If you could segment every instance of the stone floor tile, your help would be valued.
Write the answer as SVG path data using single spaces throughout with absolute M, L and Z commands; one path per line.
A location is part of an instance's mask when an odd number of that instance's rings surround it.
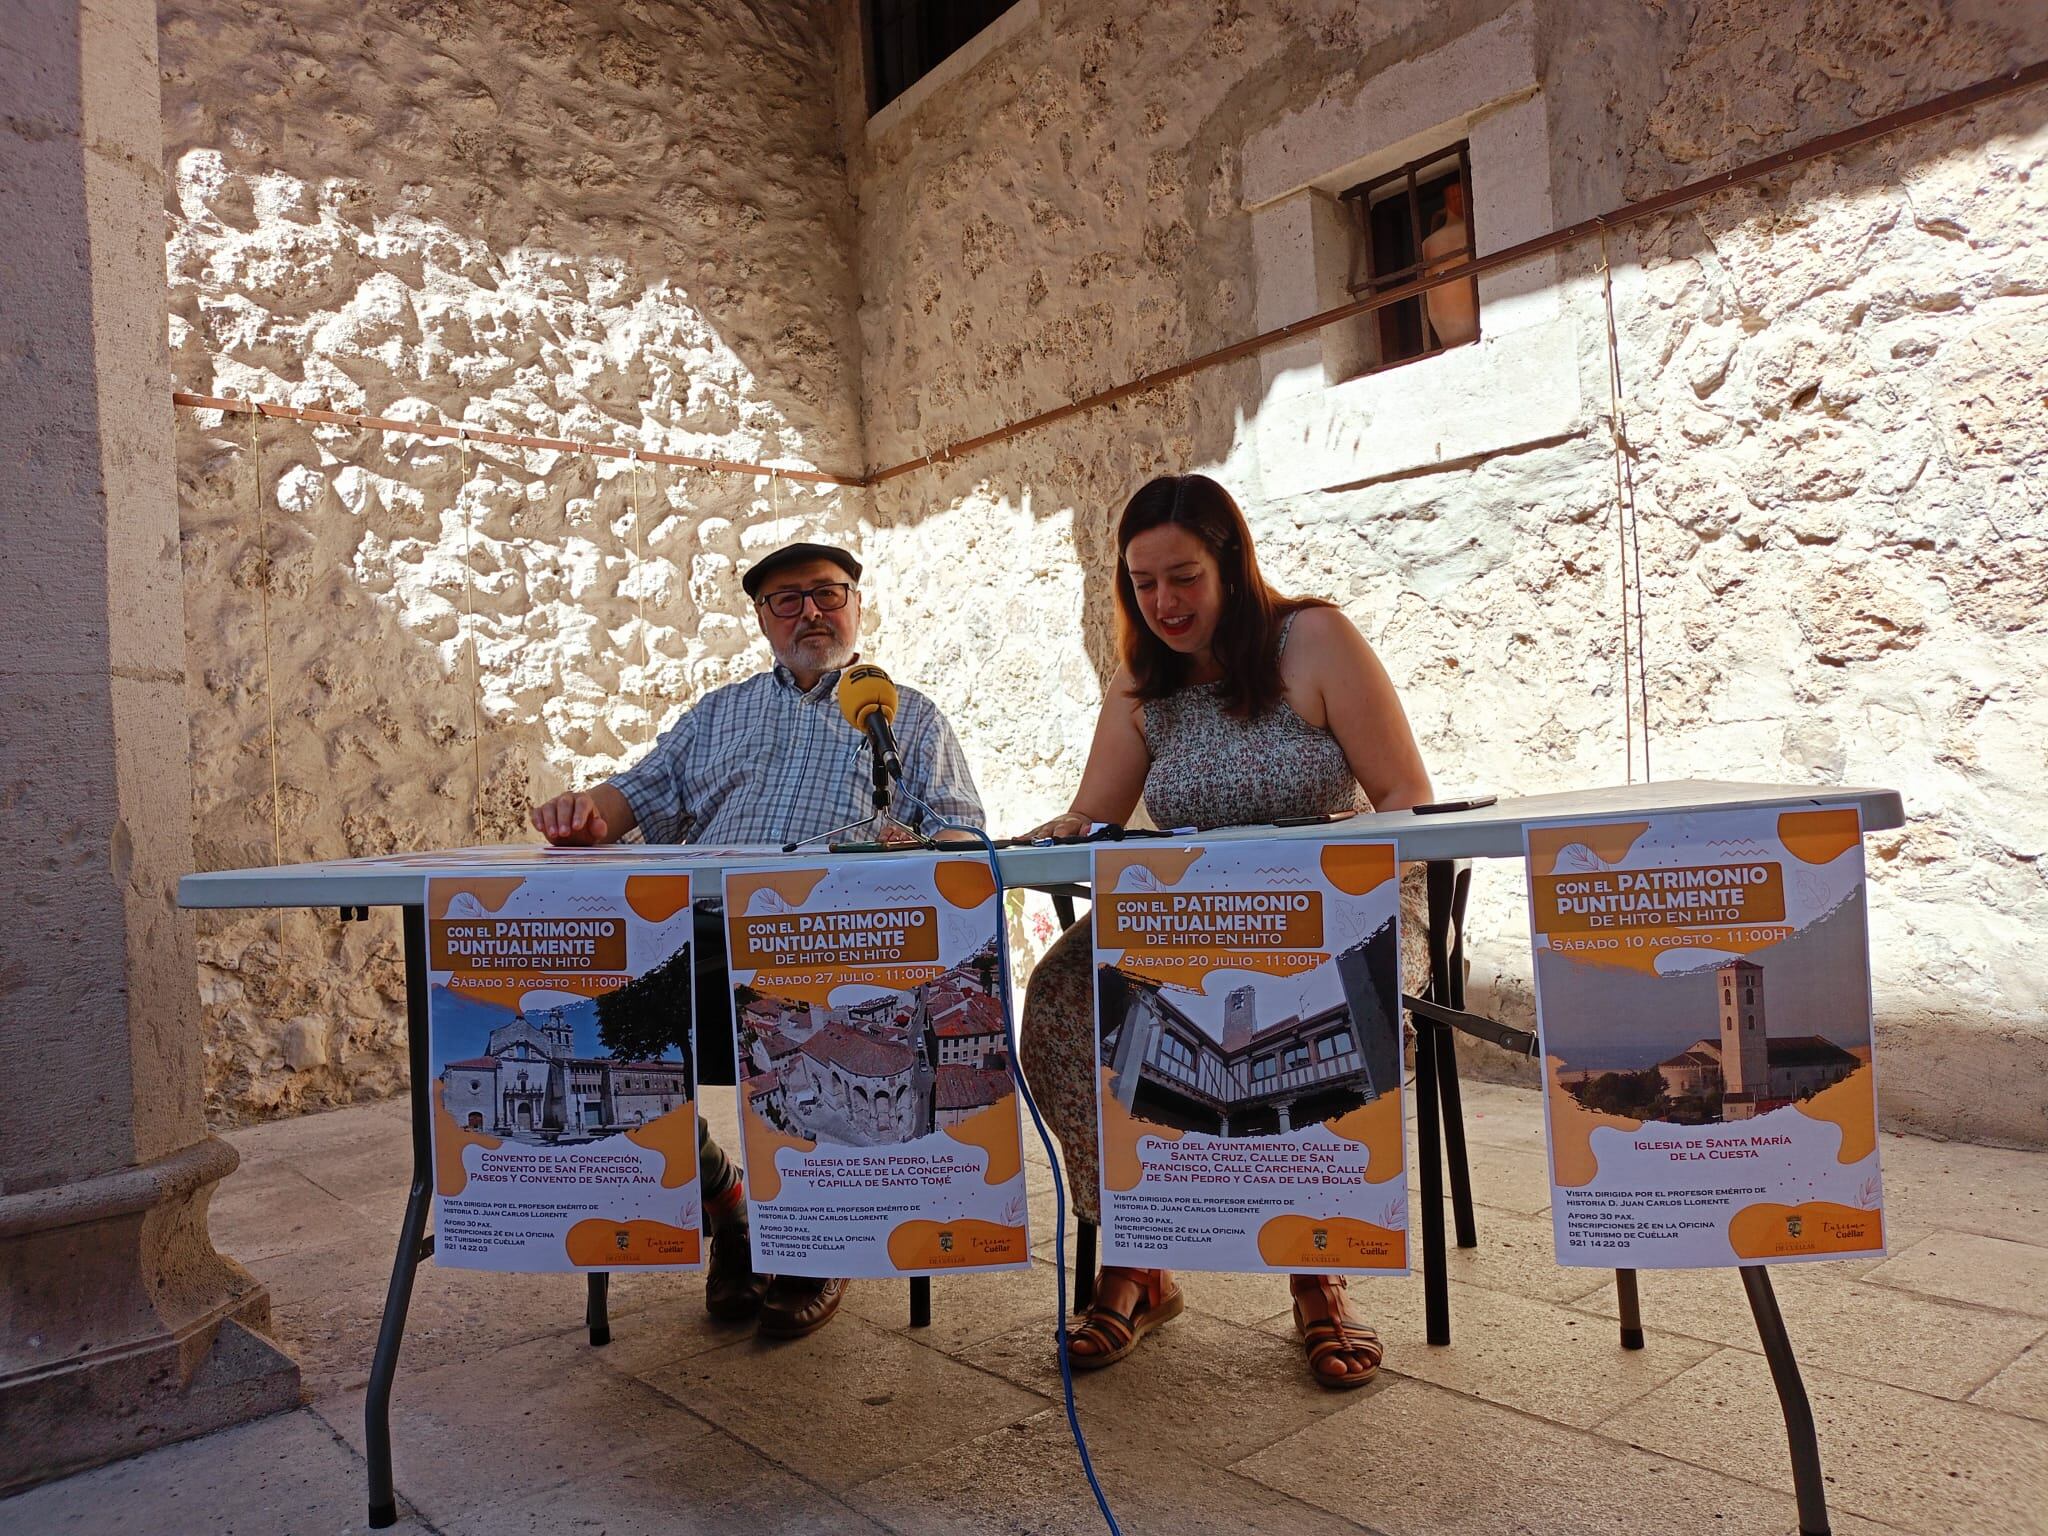
M 311 1410 L 300 1409 L 159 1449 L 0 1500 L 0 1530 L 25 1536 L 349 1536 L 367 1529 L 365 1464 Z M 422 1531 L 403 1504 L 396 1533 Z
M 907 1281 L 856 1284 L 845 1305 L 847 1310 L 884 1329 L 901 1334 L 919 1344 L 951 1354 L 1010 1330 L 1035 1324 L 1050 1332 L 1057 1307 L 1053 1266 L 1049 1260 L 1035 1260 L 1031 1269 L 936 1276 L 932 1283 L 931 1324 L 925 1328 L 910 1328 Z
M 1548 1214 L 1526 1215 L 1498 1210 L 1475 1210 L 1478 1246 L 1472 1249 L 1458 1249 L 1448 1203 L 1446 1207 L 1446 1273 L 1453 1282 L 1545 1300 L 1568 1301 L 1613 1290 L 1612 1271 L 1562 1266 L 1556 1264 L 1552 1221 Z M 1411 1220 L 1411 1236 L 1418 1265 L 1421 1239 L 1419 1214 Z
M 827 1492 L 778 1467 L 746 1447 L 715 1433 L 707 1441 L 654 1453 L 574 1479 L 543 1492 L 477 1507 L 436 1526 L 443 1536 L 673 1536 L 886 1536 L 882 1530 Z
M 296 1163 L 316 1161 L 324 1155 L 395 1144 L 402 1159 L 409 1157 L 409 1099 L 403 1094 L 391 1099 L 267 1121 L 230 1130 L 223 1137 L 239 1152 L 243 1169 L 252 1169 L 280 1159 Z
M 1888 1216 L 1899 1229 L 1958 1231 L 2039 1244 L 2048 1236 L 2048 1151 L 2008 1149 L 1886 1133 L 1879 1142 Z
M 274 1328 L 280 1342 L 299 1360 L 308 1395 L 316 1399 L 366 1383 L 382 1315 L 396 1241 L 395 1233 L 388 1242 L 307 1250 L 253 1263 L 249 1267 L 272 1291 Z M 528 1275 L 442 1268 L 429 1261 L 418 1269 L 400 1361 L 399 1375 L 485 1356 L 508 1345 L 578 1326 L 584 1315 L 585 1281 L 574 1274 Z
M 426 1519 L 440 1525 L 481 1504 L 497 1504 L 568 1481 L 595 1478 L 613 1466 L 660 1451 L 678 1456 L 706 1456 L 717 1435 L 702 1419 L 632 1377 L 607 1368 L 577 1335 L 518 1344 L 461 1364 L 399 1375 L 394 1387 L 391 1419 L 395 1483 Z M 363 1392 L 328 1397 L 316 1411 L 358 1453 L 364 1448 Z
M 1191 1310 L 1241 1326 L 1254 1326 L 1289 1314 L 1291 1307 L 1288 1275 L 1267 1273 L 1251 1274 L 1181 1270 L 1176 1277 Z M 1383 1284 L 1404 1285 L 1406 1281 L 1396 1279 L 1385 1281 L 1353 1281 L 1356 1287 Z
M 1789 1536 L 1798 1523 L 1792 1497 L 1669 1458 L 1631 1449 L 1585 1431 L 1564 1428 L 1415 1381 L 1396 1381 L 1391 1387 L 1237 1463 L 1232 1468 L 1275 1490 L 1364 1521 L 1391 1536 L 1776 1536 Z M 1879 1536 L 1880 1528 L 1853 1519 L 1834 1522 L 1835 1536 Z
M 1801 1369 L 1818 1429 L 1821 1457 L 1832 1507 L 1911 1530 L 1950 1536 L 2041 1536 L 2048 1531 L 2048 1437 L 2035 1422 L 1822 1370 Z M 1601 1434 L 1788 1491 L 1792 1486 L 1783 1420 L 1762 1355 L 1725 1349 L 1599 1425 Z
M 852 1314 L 844 1314 L 807 1339 L 775 1342 L 746 1340 L 649 1372 L 641 1379 L 797 1474 L 833 1489 L 842 1489 L 1036 1413 L 1046 1400 Z
M 1472 1140 L 1467 1146 L 1467 1164 L 1471 1177 L 1474 1205 L 1528 1215 L 1546 1213 L 1552 1200 L 1547 1155 L 1540 1141 L 1525 1146 L 1507 1146 Z M 1412 1200 L 1419 1207 L 1420 1192 L 1419 1157 L 1411 1134 L 1408 1155 L 1408 1179 Z M 1449 1190 L 1448 1171 L 1444 1189 Z
M 1226 1463 L 1344 1406 L 1351 1394 L 1330 1392 L 1312 1382 L 1301 1346 L 1260 1330 L 1241 1328 L 1198 1313 L 1188 1313 L 1148 1335 L 1131 1356 L 1111 1368 L 1075 1374 L 1075 1396 L 1084 1424 L 1148 1424 L 1172 1442 L 1181 1457 L 1205 1464 Z M 1062 1395 L 1051 1329 L 1034 1327 L 1015 1331 L 962 1352 L 960 1359 L 1058 1401 Z
M 1651 1330 L 1645 1350 L 1623 1351 L 1613 1325 L 1557 1303 L 1454 1284 L 1450 1288 L 1452 1344 L 1429 1346 L 1421 1286 L 1388 1286 L 1385 1304 L 1359 1281 L 1353 1285 L 1354 1310 L 1380 1333 L 1387 1349 L 1385 1365 L 1390 1371 L 1564 1424 L 1587 1427 L 1713 1354 L 1714 1345 L 1667 1331 Z M 1291 1339 L 1295 1336 L 1291 1313 L 1264 1326 Z
M 1940 1231 L 1903 1250 L 1895 1250 L 1895 1257 L 1868 1272 L 1870 1282 L 2048 1318 L 2048 1247 L 1974 1234 Z
M 339 1244 L 374 1245 L 388 1232 L 395 1249 L 396 1223 L 385 1230 L 376 1220 L 307 1178 L 292 1161 L 278 1158 L 238 1170 L 220 1183 L 209 1204 L 208 1224 L 216 1249 L 247 1265 L 284 1254 Z
M 1029 1532 L 1033 1536 L 1097 1536 L 1105 1528 L 1075 1451 L 1063 1409 L 1054 1408 L 856 1487 L 846 1494 L 848 1502 L 901 1536 L 954 1536 L 961 1532 Z M 1121 1527 L 1132 1532 L 1171 1532 L 1178 1536 L 1357 1536 L 1363 1527 L 1196 1458 L 1174 1454 L 1130 1434 L 1133 1427 L 1096 1415 L 1083 1419 L 1092 1464 Z
M 1971 1396 L 1971 1401 L 2002 1412 L 2048 1421 L 2048 1338 L 2044 1338 Z
M 2040 1319 L 1992 1311 L 1842 1277 L 1830 1264 L 1771 1265 L 1772 1286 L 1801 1363 L 1958 1400 L 1967 1398 L 2047 1330 Z M 1640 1312 L 1647 1324 L 1671 1326 L 1692 1336 L 1754 1351 L 1760 1347 L 1752 1313 L 1737 1270 L 1648 1270 L 1639 1275 Z M 1612 1287 L 1574 1304 L 1608 1319 L 1617 1315 Z

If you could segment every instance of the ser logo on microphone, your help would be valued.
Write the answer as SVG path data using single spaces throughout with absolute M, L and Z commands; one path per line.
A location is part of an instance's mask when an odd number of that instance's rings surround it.
M 891 778 L 901 779 L 900 759 L 890 726 L 899 701 L 898 691 L 884 670 L 877 666 L 863 663 L 848 669 L 842 674 L 837 691 L 838 701 L 843 715 L 849 723 L 866 734 L 878 760 Z

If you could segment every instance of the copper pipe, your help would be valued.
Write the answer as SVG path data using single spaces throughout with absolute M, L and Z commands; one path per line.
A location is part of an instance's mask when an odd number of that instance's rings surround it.
M 878 484 L 937 462 L 944 462 L 1015 436 L 1222 364 L 1248 357 L 1270 346 L 1390 306 L 1443 285 L 1466 280 L 1699 201 L 1711 194 L 2048 81 L 2047 59 L 1745 164 L 1464 262 L 1440 272 L 1261 333 L 1141 377 L 869 474 L 866 484 Z
M 249 400 L 173 392 L 173 403 L 183 407 L 255 414 L 261 417 L 337 425 L 358 429 L 445 438 L 539 450 L 576 453 L 730 473 L 849 487 L 865 486 L 866 478 L 629 448 L 589 441 L 512 434 L 467 425 L 401 421 L 315 408 L 304 408 Z

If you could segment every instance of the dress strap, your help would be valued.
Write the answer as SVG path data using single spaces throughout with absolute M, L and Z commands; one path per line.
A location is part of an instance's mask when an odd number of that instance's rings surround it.
M 1293 623 L 1301 610 L 1297 609 L 1289 612 L 1283 619 L 1276 656 L 1284 654 Z

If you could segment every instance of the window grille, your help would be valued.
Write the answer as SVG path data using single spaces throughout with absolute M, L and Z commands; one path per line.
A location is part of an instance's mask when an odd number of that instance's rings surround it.
M 1353 230 L 1351 268 L 1347 285 L 1354 298 L 1379 294 L 1470 258 L 1475 252 L 1468 143 L 1462 141 L 1341 193 Z M 1443 296 L 1432 306 L 1422 294 L 1385 307 L 1370 315 L 1378 358 L 1365 371 L 1410 361 L 1479 339 L 1476 279 L 1435 291 Z M 1436 241 L 1440 249 L 1425 251 L 1432 237 L 1454 229 L 1462 221 L 1464 235 Z M 1456 326 L 1446 335 L 1439 326 Z

